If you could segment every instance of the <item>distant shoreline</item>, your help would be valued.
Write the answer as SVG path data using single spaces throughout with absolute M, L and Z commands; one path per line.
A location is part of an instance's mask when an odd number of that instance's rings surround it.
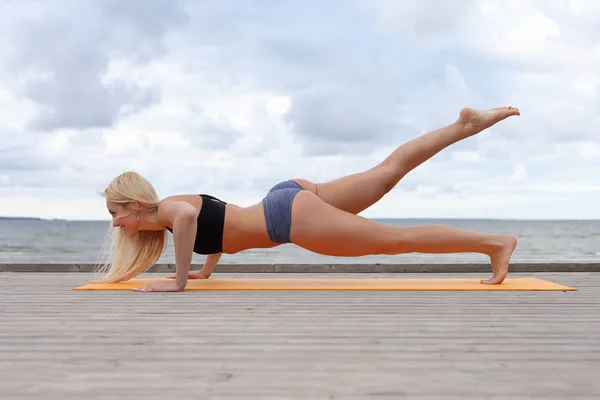
M 30 217 L 4 217 L 0 216 L 0 220 L 43 220 L 42 218 Z
M 102 223 L 111 221 L 108 219 L 103 220 L 91 219 L 76 219 L 54 218 L 28 217 L 4 217 L 0 216 L 0 221 L 46 221 L 50 222 L 54 221 L 73 222 L 102 222 Z

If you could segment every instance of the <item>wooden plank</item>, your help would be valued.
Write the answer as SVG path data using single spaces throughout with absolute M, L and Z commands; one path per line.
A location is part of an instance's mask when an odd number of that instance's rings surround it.
M 396 399 L 402 396 L 425 398 L 597 398 L 600 393 L 600 312 L 600 275 L 596 273 L 558 273 L 516 274 L 512 276 L 531 276 L 578 288 L 578 292 L 465 292 L 241 291 L 155 293 L 72 291 L 73 287 L 92 277 L 84 273 L 1 273 L 0 278 L 0 398 L 93 399 L 117 397 L 226 399 L 233 398 L 267 399 L 298 398 Z M 325 274 L 288 274 L 284 277 L 321 277 Z M 402 274 L 402 278 L 429 278 L 428 274 Z M 486 274 L 463 274 L 459 277 L 480 278 Z M 393 274 L 373 274 L 369 277 L 398 277 Z M 244 274 L 218 274 L 230 277 L 248 277 Z M 349 278 L 366 276 L 362 274 L 343 274 Z M 436 278 L 451 277 L 446 274 L 435 274 Z

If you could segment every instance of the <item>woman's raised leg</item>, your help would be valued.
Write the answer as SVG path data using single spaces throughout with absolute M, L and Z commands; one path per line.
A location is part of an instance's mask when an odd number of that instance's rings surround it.
M 315 183 L 302 179 L 295 179 L 303 188 L 316 194 L 327 203 L 344 211 L 357 214 L 374 204 L 392 189 L 402 178 L 416 167 L 432 157 L 439 152 L 454 143 L 474 135 L 511 116 L 520 114 L 518 109 L 511 107 L 503 107 L 480 111 L 466 108 L 461 111 L 458 119 L 454 123 L 423 135 L 401 145 L 378 165 L 366 171 L 353 174 L 325 183 Z
M 349 257 L 384 254 L 391 255 L 416 252 L 421 253 L 458 253 L 469 252 L 485 254 L 490 257 L 493 274 L 492 278 L 480 281 L 485 284 L 500 284 L 507 275 L 510 258 L 516 246 L 516 237 L 509 235 L 495 235 L 478 233 L 442 225 L 434 225 L 405 228 L 400 228 L 383 224 L 346 212 L 326 203 L 308 190 L 296 194 L 292 209 L 292 222 L 291 239 L 293 243 L 315 253 L 334 256 Z

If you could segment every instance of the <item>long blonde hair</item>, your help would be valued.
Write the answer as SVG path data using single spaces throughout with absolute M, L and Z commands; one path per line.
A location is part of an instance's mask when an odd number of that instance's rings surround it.
M 166 247 L 166 231 L 139 231 L 131 238 L 118 229 L 114 228 L 111 223 L 102 248 L 108 257 L 98 271 L 106 275 L 98 281 L 105 282 L 119 282 L 128 280 L 144 272 L 156 263 Z M 154 188 L 146 179 L 136 172 L 128 171 L 116 177 L 100 195 L 111 202 L 125 206 L 133 204 L 137 202 L 142 209 L 156 211 L 160 201 Z

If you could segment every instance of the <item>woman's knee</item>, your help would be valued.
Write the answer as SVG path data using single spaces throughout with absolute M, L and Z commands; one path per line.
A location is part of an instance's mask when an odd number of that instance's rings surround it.
M 373 169 L 373 173 L 376 174 L 376 178 L 372 181 L 379 183 L 379 187 L 377 189 L 381 196 L 386 194 L 391 191 L 406 174 L 405 170 L 401 168 L 396 165 L 389 163 L 391 164 L 383 164 Z

